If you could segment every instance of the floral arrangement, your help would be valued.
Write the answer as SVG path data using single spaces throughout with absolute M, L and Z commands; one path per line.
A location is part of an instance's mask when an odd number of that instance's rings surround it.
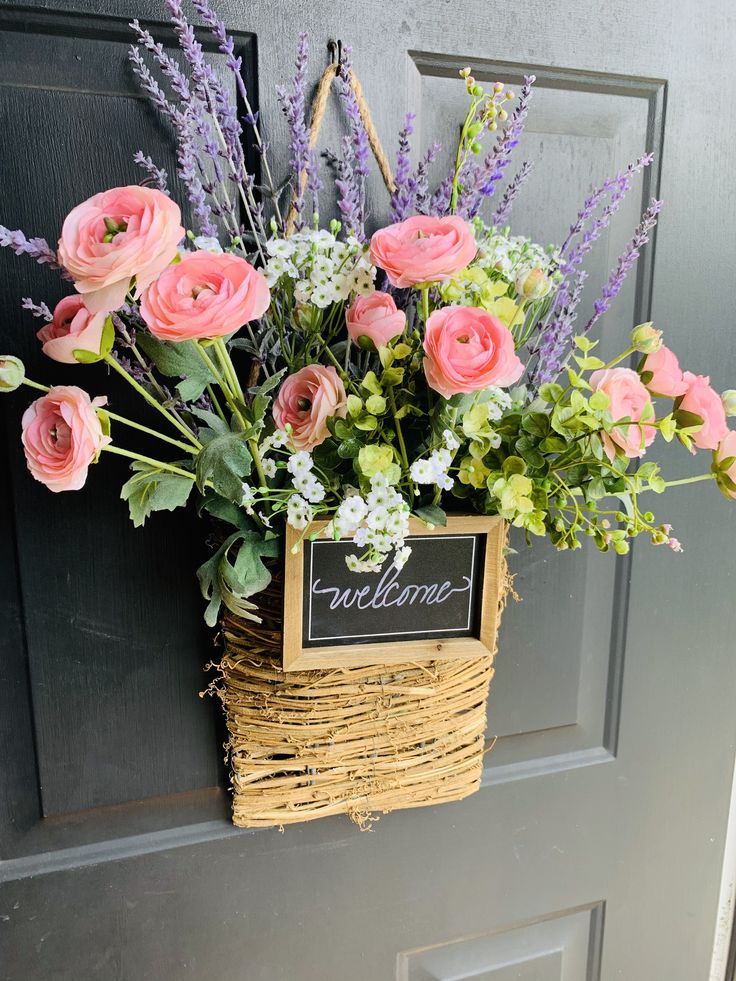
M 192 3 L 225 56 L 246 113 L 242 116 L 211 67 L 179 0 L 165 0 L 186 64 L 182 66 L 135 21 L 131 62 L 140 84 L 177 133 L 178 178 L 189 199 L 193 227 L 187 228 L 167 186 L 167 175 L 140 151 L 134 158 L 146 174 L 142 184 L 107 189 L 75 207 L 63 222 L 58 247 L 0 226 L 0 243 L 58 271 L 75 289 L 53 309 L 26 297 L 22 307 L 43 322 L 37 335 L 49 359 L 87 366 L 102 363 L 125 379 L 157 414 L 159 429 L 119 415 L 106 402 L 75 386 L 46 387 L 26 377 L 22 362 L 10 355 L 0 358 L 0 390 L 28 387 L 42 392 L 22 416 L 22 440 L 30 473 L 55 493 L 82 488 L 89 468 L 109 452 L 130 458 L 132 474 L 120 492 L 137 527 L 155 511 L 183 506 L 196 494 L 199 508 L 231 527 L 217 551 L 198 572 L 211 625 L 222 603 L 241 616 L 257 617 L 252 597 L 270 582 L 266 560 L 278 555 L 285 522 L 309 536 L 315 518 L 329 519 L 323 534 L 355 542 L 347 566 L 358 573 L 407 562 L 410 515 L 436 526 L 452 511 L 499 515 L 531 536 L 547 536 L 558 549 L 578 549 L 587 535 L 602 550 L 623 553 L 640 533 L 679 552 L 681 545 L 641 502 L 642 494 L 698 480 L 712 480 L 728 498 L 736 498 L 736 433 L 726 423 L 736 412 L 736 392 L 716 393 L 705 375 L 684 371 L 651 322 L 635 327 L 629 348 L 607 363 L 596 356 L 592 330 L 610 307 L 656 225 L 661 202 L 653 199 L 583 325 L 577 321 L 585 278 L 582 262 L 609 224 L 636 174 L 652 162 L 648 154 L 589 194 L 561 246 L 545 248 L 510 232 L 508 216 L 531 167 L 526 162 L 509 181 L 506 174 L 532 100 L 534 77 L 528 77 L 517 98 L 502 82 L 483 87 L 466 68 L 459 73 L 469 101 L 451 172 L 431 183 L 436 144 L 412 167 L 410 114 L 399 136 L 390 224 L 368 235 L 365 190 L 370 148 L 350 79 L 349 51 L 338 84 L 350 130 L 338 152 L 316 157 L 307 123 L 306 37 L 300 39 L 293 84 L 278 95 L 290 129 L 291 180 L 277 187 L 258 115 L 250 106 L 232 41 L 207 0 Z M 709 454 L 706 473 L 667 481 L 656 462 L 639 462 L 660 437 Z M 325 168 L 332 170 L 340 217 L 324 225 L 318 208 Z M 141 454 L 126 443 L 139 431 L 159 441 L 158 457 Z M 259 150 L 263 187 L 245 169 L 244 141 Z

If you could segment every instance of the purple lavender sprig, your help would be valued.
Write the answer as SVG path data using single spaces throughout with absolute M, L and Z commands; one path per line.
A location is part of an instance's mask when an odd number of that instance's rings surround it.
M 17 256 L 26 255 L 43 265 L 47 265 L 52 269 L 61 271 L 62 278 L 70 280 L 71 276 L 64 270 L 58 259 L 57 253 L 53 250 L 45 239 L 38 237 L 28 239 L 20 229 L 12 230 L 0 224 L 0 247 L 9 247 Z
M 154 163 L 151 157 L 144 154 L 142 150 L 138 150 L 134 155 L 133 160 L 144 172 L 148 174 L 148 181 L 165 194 L 169 195 L 168 184 L 168 175 L 166 170 L 158 167 Z
M 47 322 L 53 321 L 53 315 L 45 302 L 41 302 L 37 304 L 29 297 L 23 297 L 21 306 L 23 310 L 27 310 L 36 318 L 42 319 Z
M 337 204 L 342 217 L 343 230 L 347 236 L 354 236 L 359 239 L 362 233 L 360 201 L 358 197 L 357 184 L 352 168 L 352 162 L 351 141 L 349 136 L 344 136 L 342 143 L 342 156 L 338 156 L 330 150 L 323 151 L 323 155 L 335 173 L 334 185 L 338 193 Z
M 193 0 L 194 7 L 217 41 L 220 52 L 226 56 L 226 65 L 234 77 L 238 93 L 245 109 L 244 121 L 252 127 L 257 149 L 263 162 L 264 174 L 277 221 L 281 225 L 283 221 L 279 206 L 277 191 L 268 160 L 267 147 L 261 136 L 258 119 L 258 112 L 253 111 L 242 75 L 242 58 L 236 55 L 234 40 L 228 33 L 223 21 L 217 17 L 207 0 Z M 312 193 L 316 193 L 312 180 Z
M 519 191 L 527 179 L 533 168 L 532 164 L 525 161 L 506 189 L 500 203 L 493 216 L 492 223 L 494 226 L 500 228 L 507 224 L 510 212 L 514 201 Z
M 587 334 L 604 313 L 608 311 L 613 300 L 619 294 L 627 275 L 636 263 L 640 255 L 641 250 L 648 241 L 657 224 L 658 216 L 662 206 L 662 201 L 652 198 L 633 236 L 619 257 L 616 266 L 610 275 L 599 297 L 594 303 L 594 310 L 593 314 L 583 329 L 583 333 Z
M 11 230 L 0 224 L 0 247 L 10 247 L 17 256 L 26 254 L 41 264 L 48 264 L 52 266 L 58 266 L 58 260 L 55 252 L 43 238 L 36 238 L 28 239 L 20 229 Z
M 646 153 L 636 161 L 628 165 L 626 170 L 607 180 L 587 197 L 559 251 L 564 260 L 562 268 L 565 273 L 580 265 L 584 257 L 588 254 L 619 208 L 631 186 L 633 177 L 652 163 L 653 153 Z M 599 215 L 595 215 L 596 210 L 607 197 L 608 203 Z M 575 247 L 571 248 L 572 242 L 582 231 L 582 238 Z
M 294 183 L 293 203 L 296 214 L 296 227 L 300 229 L 304 227 L 304 185 L 305 181 L 314 187 L 319 178 L 315 176 L 317 167 L 316 160 L 311 144 L 311 132 L 306 120 L 306 73 L 308 57 L 308 42 L 306 33 L 302 32 L 299 36 L 294 76 L 290 92 L 281 86 L 276 87 L 278 102 L 286 118 L 290 136 L 290 160 Z
M 366 203 L 365 184 L 369 171 L 370 146 L 351 81 L 351 48 L 346 46 L 339 76 L 339 94 L 349 122 L 350 132 L 349 140 L 343 140 L 343 149 L 345 158 L 349 165 L 345 170 L 355 185 L 349 194 L 357 210 L 352 220 L 353 232 L 360 241 L 365 241 Z
M 408 184 L 411 175 L 410 138 L 413 132 L 414 113 L 408 112 L 405 117 L 404 125 L 399 133 L 394 180 L 395 188 L 390 200 L 390 215 L 393 222 L 399 222 L 405 220 L 410 214 L 413 202 L 413 197 Z
M 545 327 L 532 354 L 537 356 L 537 362 L 529 377 L 529 388 L 533 391 L 538 390 L 541 385 L 555 380 L 562 369 L 564 360 L 572 337 L 578 309 L 587 275 L 585 271 L 579 270 L 576 275 L 574 284 L 571 289 L 568 281 L 563 282 L 556 297 L 552 318 Z

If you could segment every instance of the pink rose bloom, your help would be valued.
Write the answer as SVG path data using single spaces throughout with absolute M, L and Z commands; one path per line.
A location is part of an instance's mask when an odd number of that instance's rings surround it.
M 87 308 L 94 313 L 115 311 L 124 303 L 131 281 L 135 277 L 135 296 L 139 296 L 175 258 L 178 244 L 185 234 L 179 208 L 167 195 L 156 189 L 134 185 L 116 188 L 95 195 L 73 209 L 64 221 L 58 251 L 60 261 L 72 276 L 77 290 L 84 295 Z
M 73 353 L 77 349 L 99 354 L 104 326 L 108 315 L 104 312 L 93 314 L 86 308 L 83 297 L 76 295 L 64 297 L 56 306 L 53 315 L 53 321 L 44 325 L 36 335 L 42 343 L 42 351 L 53 360 L 64 363 L 77 363 Z
M 609 411 L 614 423 L 628 417 L 634 423 L 639 421 L 647 406 L 652 406 L 649 393 L 641 381 L 636 371 L 628 368 L 617 367 L 593 372 L 589 380 L 593 391 L 603 391 L 609 398 Z M 656 428 L 651 425 L 631 425 L 618 425 L 609 433 L 602 433 L 602 439 L 607 456 L 612 462 L 618 448 L 629 458 L 638 458 L 644 455 L 647 447 L 652 443 L 656 435 Z M 655 421 L 653 414 L 649 422 Z
M 719 394 L 713 390 L 709 383 L 709 377 L 696 375 L 685 371 L 684 378 L 687 388 L 677 408 L 702 416 L 704 422 L 700 430 L 692 435 L 693 445 L 699 448 L 715 450 L 728 431 L 725 410 Z
M 227 253 L 216 254 L 205 251 L 184 254 L 180 262 L 170 266 L 144 294 L 141 304 L 141 314 L 153 335 L 163 341 L 182 341 L 203 338 L 212 338 L 233 333 L 247 322 L 258 318 L 267 310 L 270 303 L 270 291 L 264 276 L 243 258 Z
M 387 345 L 390 341 L 402 333 L 406 323 L 406 314 L 402 311 L 398 311 L 393 298 L 385 292 L 377 291 L 365 296 L 358 296 L 346 313 L 347 331 L 353 342 L 358 343 L 361 336 L 370 338 L 376 348 Z
M 110 442 L 110 438 L 104 435 L 95 408 L 106 404 L 106 398 L 100 397 L 91 400 L 87 393 L 75 386 L 57 386 L 29 406 L 22 418 L 22 441 L 29 470 L 35 479 L 43 483 L 53 492 L 81 489 L 86 480 L 88 469 L 104 446 Z
M 508 386 L 516 382 L 523 375 L 524 366 L 516 355 L 512 333 L 498 318 L 481 309 L 461 306 L 452 306 L 434 311 L 427 320 L 424 342 L 424 370 L 429 386 L 446 398 L 459 393 L 470 393 L 492 386 Z
M 720 443 L 715 453 L 715 462 L 719 464 L 724 460 L 731 457 L 736 457 L 736 431 L 729 431 Z M 732 481 L 736 483 L 736 459 L 724 472 Z M 729 497 L 736 499 L 736 491 L 726 488 L 721 484 L 720 486 Z
M 330 434 L 327 425 L 327 419 L 333 417 L 345 418 L 346 412 L 346 393 L 343 383 L 334 367 L 315 364 L 304 367 L 286 378 L 282 384 L 273 406 L 273 415 L 278 428 L 284 430 L 287 424 L 291 425 L 291 441 L 296 449 L 310 451 L 325 440 Z
M 419 215 L 379 230 L 373 235 L 370 245 L 370 258 L 372 263 L 385 271 L 391 283 L 398 287 L 408 287 L 442 280 L 450 277 L 468 265 L 476 255 L 477 247 L 472 229 L 465 220 L 457 216 L 439 218 Z
M 645 383 L 648 390 L 655 395 L 673 398 L 683 395 L 687 387 L 676 355 L 663 344 L 658 351 L 646 357 L 642 371 L 652 373 L 652 378 Z

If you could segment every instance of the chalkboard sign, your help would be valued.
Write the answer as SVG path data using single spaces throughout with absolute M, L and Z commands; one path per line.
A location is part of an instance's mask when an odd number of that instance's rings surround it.
M 354 573 L 347 568 L 344 557 L 357 551 L 350 540 L 335 541 L 317 534 L 326 522 L 315 522 L 295 555 L 291 547 L 301 536 L 290 528 L 287 532 L 283 662 L 284 670 L 434 659 L 473 657 L 492 652 L 495 646 L 503 543 L 503 521 L 497 517 L 448 517 L 448 526 L 429 528 L 414 518 L 408 543 L 413 551 L 401 571 L 388 561 L 380 573 Z

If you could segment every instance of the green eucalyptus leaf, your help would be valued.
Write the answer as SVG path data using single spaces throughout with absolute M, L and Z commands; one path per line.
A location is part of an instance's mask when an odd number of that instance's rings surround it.
M 149 515 L 155 511 L 166 510 L 171 511 L 186 504 L 194 484 L 193 479 L 168 472 L 136 460 L 130 467 L 135 472 L 122 487 L 120 497 L 128 503 L 130 516 L 135 528 L 142 526 Z
M 163 342 L 149 334 L 140 332 L 137 337 L 136 343 L 152 361 L 160 373 L 168 377 L 181 379 L 176 386 L 181 398 L 186 401 L 191 401 L 200 397 L 208 384 L 212 384 L 216 380 L 198 355 L 193 341 L 171 342 Z
M 250 474 L 252 463 L 252 458 L 243 434 L 228 433 L 217 435 L 208 441 L 198 455 L 196 461 L 197 486 L 203 493 L 207 482 L 211 484 L 216 493 L 238 504 L 242 497 L 242 485 L 244 478 Z

